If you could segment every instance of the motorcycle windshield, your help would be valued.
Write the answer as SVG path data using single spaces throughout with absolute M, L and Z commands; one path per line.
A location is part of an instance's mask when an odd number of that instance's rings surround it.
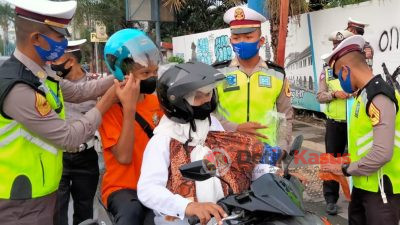
M 298 191 L 295 190 L 295 186 L 285 179 L 274 174 L 265 174 L 259 178 L 251 184 L 251 189 L 256 197 L 262 201 L 270 207 L 274 208 L 282 213 L 282 214 L 292 216 L 304 216 L 304 213 L 301 208 L 302 206 L 302 201 L 299 195 Z

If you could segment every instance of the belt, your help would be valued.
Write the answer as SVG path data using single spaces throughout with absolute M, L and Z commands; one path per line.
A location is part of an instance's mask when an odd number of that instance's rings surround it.
M 88 149 L 93 148 L 95 143 L 95 139 L 93 137 L 91 140 L 87 141 L 88 142 L 81 144 L 79 147 L 79 151 L 77 152 L 81 152 Z

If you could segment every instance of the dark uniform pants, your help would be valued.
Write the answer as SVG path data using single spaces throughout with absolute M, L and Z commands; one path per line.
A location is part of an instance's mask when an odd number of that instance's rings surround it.
M 345 150 L 347 143 L 347 124 L 342 122 L 338 122 L 327 118 L 326 130 L 325 141 L 326 153 L 332 153 L 334 157 L 342 156 Z M 336 203 L 339 197 L 339 183 L 335 181 L 323 181 L 323 191 L 326 203 Z
M 154 218 L 155 216 L 152 210 L 147 208 L 141 204 L 141 203 L 138 199 L 136 190 L 127 189 L 124 189 L 113 192 L 107 199 L 108 203 L 108 211 L 113 215 L 116 225 L 154 225 Z
M 63 158 L 63 173 L 57 194 L 57 200 L 54 217 L 54 225 L 68 225 L 68 208 L 70 196 L 72 195 L 74 212 L 73 217 L 73 225 L 76 225 L 85 220 L 93 218 L 93 202 L 97 187 L 99 177 L 98 156 L 93 147 L 78 153 L 64 153 Z
M 25 200 L 4 200 L 0 199 L 0 224 L 3 225 L 51 225 L 53 222 L 54 208 L 56 201 L 56 192 L 52 193 L 52 194 L 38 198 L 31 199 Z
M 386 194 L 387 196 L 388 203 L 384 204 L 380 193 L 375 193 L 356 188 L 353 188 L 352 193 L 351 201 L 349 205 L 348 218 L 349 216 L 349 225 L 399 225 L 400 213 L 400 194 Z

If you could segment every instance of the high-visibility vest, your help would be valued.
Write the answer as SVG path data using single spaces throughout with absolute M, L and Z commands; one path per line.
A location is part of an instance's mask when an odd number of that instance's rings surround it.
M 31 132 L 21 124 L 14 120 L 0 115 L 0 199 L 28 199 L 41 197 L 49 194 L 55 192 L 58 188 L 62 173 L 62 151 L 36 134 Z M 48 78 L 39 88 L 45 93 L 46 100 L 50 104 L 51 108 L 57 112 L 61 119 L 65 119 L 64 103 L 61 90 L 57 81 L 52 80 Z
M 373 144 L 373 128 L 371 119 L 367 114 L 366 108 L 367 100 L 367 93 L 365 88 L 355 100 L 352 106 L 349 131 L 349 151 L 351 162 L 356 162 L 366 156 L 372 148 Z M 357 188 L 372 192 L 378 192 L 379 188 L 379 180 L 384 175 L 388 176 L 392 184 L 394 194 L 400 193 L 400 117 L 400 113 L 397 111 L 395 123 L 395 136 L 392 160 L 387 163 L 378 171 L 367 176 L 353 176 L 353 185 Z M 400 97 L 398 93 L 396 93 L 396 98 L 399 103 Z
M 226 75 L 226 79 L 217 86 L 218 99 L 219 103 L 218 108 L 218 113 L 224 116 L 229 121 L 237 123 L 243 123 L 248 121 L 261 123 L 262 124 L 268 124 L 268 128 L 257 130 L 261 133 L 268 137 L 268 139 L 262 139 L 262 141 L 272 146 L 278 145 L 277 140 L 277 127 L 278 121 L 274 120 L 269 120 L 273 117 L 268 113 L 272 112 L 276 112 L 276 102 L 282 90 L 284 82 L 285 75 L 281 72 L 271 68 L 266 68 L 256 72 L 249 76 L 247 75 L 236 67 L 226 67 L 219 70 Z
M 327 117 L 334 120 L 345 121 L 346 119 L 346 100 L 344 99 L 335 99 L 330 102 L 326 104 L 325 113 Z M 333 92 L 338 91 L 344 91 L 341 87 L 340 82 L 338 79 L 333 77 L 333 72 L 331 68 L 326 66 L 325 71 L 325 75 L 326 83 L 328 87 L 328 90 Z

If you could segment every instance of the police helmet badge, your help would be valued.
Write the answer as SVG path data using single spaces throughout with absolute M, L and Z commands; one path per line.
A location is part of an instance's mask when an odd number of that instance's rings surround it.
M 235 20 L 244 20 L 245 18 L 245 14 L 242 8 L 237 8 L 234 13 L 234 16 Z

